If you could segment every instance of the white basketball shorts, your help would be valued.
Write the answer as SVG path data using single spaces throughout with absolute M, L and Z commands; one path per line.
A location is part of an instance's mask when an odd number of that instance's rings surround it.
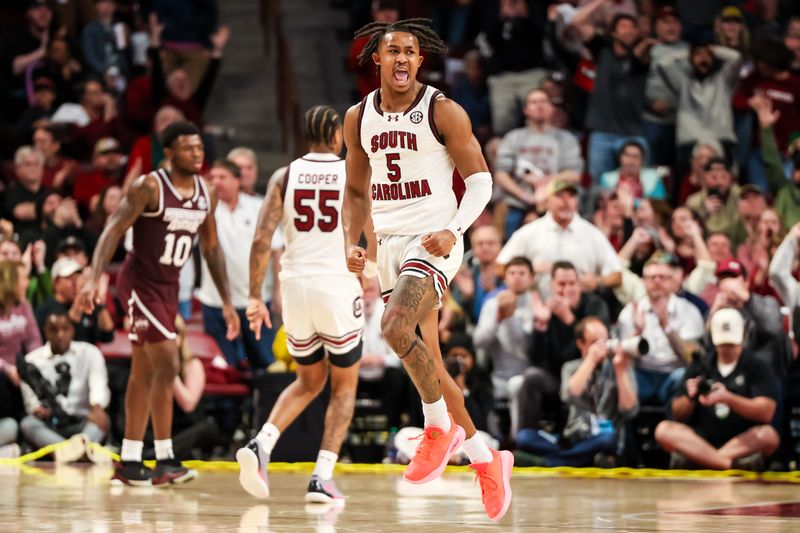
M 378 235 L 378 249 L 377 256 L 379 281 L 384 302 L 388 302 L 390 296 L 400 276 L 408 275 L 420 278 L 432 276 L 435 288 L 440 300 L 452 279 L 457 273 L 462 264 L 464 249 L 462 239 L 457 239 L 456 243 L 450 253 L 445 257 L 436 257 L 427 252 L 421 244 L 422 236 L 392 235 Z
M 344 354 L 355 348 L 361 340 L 364 323 L 361 285 L 356 275 L 347 275 L 310 275 L 306 277 L 292 277 L 282 281 L 281 289 L 283 322 L 287 337 L 288 351 L 295 359 L 313 354 L 323 345 L 329 354 Z

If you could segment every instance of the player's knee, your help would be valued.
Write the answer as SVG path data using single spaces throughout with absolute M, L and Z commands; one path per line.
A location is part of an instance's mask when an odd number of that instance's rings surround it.
M 381 320 L 381 332 L 384 338 L 391 348 L 396 352 L 402 352 L 408 347 L 403 345 L 404 341 L 407 344 L 413 335 L 413 330 L 410 326 L 411 322 L 407 311 L 394 307 L 392 307 L 385 310 Z
M 162 384 L 166 383 L 171 386 L 175 378 L 179 373 L 179 362 L 177 357 L 159 357 L 154 363 L 154 376 L 157 381 Z

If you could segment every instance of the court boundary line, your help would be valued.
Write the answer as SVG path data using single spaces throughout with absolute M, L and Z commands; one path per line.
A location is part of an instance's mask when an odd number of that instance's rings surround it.
M 575 467 L 535 467 L 514 467 L 513 471 L 515 475 L 588 479 L 668 479 L 703 480 L 724 479 L 779 483 L 800 483 L 800 471 L 784 472 L 766 472 L 760 473 L 738 470 L 717 471 L 713 470 L 666 470 L 662 469 L 621 467 L 617 468 Z M 407 466 L 401 464 L 365 463 L 337 463 L 336 472 L 340 474 L 378 474 L 395 475 L 403 473 Z M 13 459 L 0 459 L 0 466 L 22 466 L 51 454 L 60 447 L 67 445 L 67 441 L 63 441 Z M 185 466 L 199 470 L 237 472 L 239 467 L 236 461 L 210 461 L 190 460 L 183 462 Z M 293 473 L 312 473 L 314 466 L 313 462 L 282 463 L 275 462 L 270 464 L 270 472 Z M 119 461 L 119 455 L 98 443 L 90 443 L 93 452 L 107 455 L 112 460 Z M 448 466 L 445 472 L 456 473 L 473 473 L 465 466 Z M 147 466 L 155 465 L 155 461 L 144 461 Z

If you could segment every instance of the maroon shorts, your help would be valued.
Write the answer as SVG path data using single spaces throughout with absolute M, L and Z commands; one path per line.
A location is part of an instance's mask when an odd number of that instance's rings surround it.
M 160 285 L 148 283 L 134 273 L 128 264 L 125 264 L 119 272 L 117 283 L 117 288 L 120 300 L 125 308 L 130 323 L 129 338 L 136 345 L 161 342 L 167 340 L 176 340 L 175 321 L 178 311 L 178 287 L 170 285 Z

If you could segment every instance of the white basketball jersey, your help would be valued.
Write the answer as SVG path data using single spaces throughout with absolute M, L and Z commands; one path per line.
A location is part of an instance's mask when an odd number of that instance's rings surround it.
M 344 160 L 333 154 L 310 153 L 290 163 L 283 183 L 283 232 L 285 243 L 285 250 L 281 258 L 281 279 L 298 276 L 342 274 L 351 275 L 347 269 L 344 248 L 344 235 L 341 225 L 341 210 L 346 179 Z
M 443 93 L 432 87 L 423 84 L 416 99 L 406 111 L 401 113 L 384 112 L 380 106 L 380 89 L 372 92 L 362 101 L 359 119 L 359 136 L 363 148 L 369 156 L 371 171 L 370 190 L 373 220 L 376 233 L 391 235 L 420 235 L 445 228 L 457 213 L 457 202 L 452 187 L 454 164 L 444 145 L 433 119 L 434 100 Z

